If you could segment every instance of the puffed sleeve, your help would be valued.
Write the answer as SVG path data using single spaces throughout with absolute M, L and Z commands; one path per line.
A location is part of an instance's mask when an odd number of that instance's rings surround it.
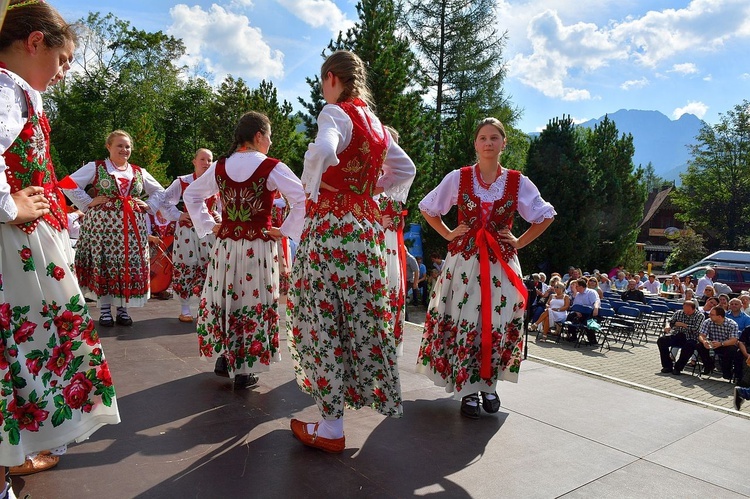
M 289 211 L 285 219 L 280 228 L 281 233 L 297 242 L 299 242 L 303 228 L 305 211 L 305 194 L 301 182 L 291 170 L 288 166 L 283 163 L 278 163 L 271 173 L 268 180 L 268 188 L 272 190 L 278 189 L 287 200 L 289 204 Z
M 76 183 L 77 187 L 73 189 L 62 189 L 66 195 L 81 211 L 85 212 L 93 199 L 84 191 L 85 187 L 93 182 L 96 172 L 96 162 L 89 162 L 68 177 Z
M 180 179 L 176 178 L 165 191 L 164 196 L 164 200 L 162 208 L 160 210 L 163 216 L 170 221 L 176 221 L 180 218 L 181 214 L 180 210 L 176 206 L 179 202 L 182 196 L 182 189 Z
M 216 222 L 206 206 L 205 200 L 219 192 L 219 188 L 215 176 L 216 162 L 213 162 L 205 173 L 191 183 L 185 190 L 183 194 L 183 200 L 196 232 L 201 239 L 213 231 Z
M 7 166 L 2 155 L 13 143 L 21 132 L 25 122 L 23 115 L 26 104 L 21 88 L 6 74 L 0 72 L 0 222 L 8 222 L 14 220 L 18 214 L 17 207 L 10 194 L 10 186 L 7 181 L 6 170 Z
M 150 213 L 154 214 L 163 207 L 164 201 L 165 189 L 149 172 L 144 169 L 141 169 L 144 185 L 144 189 L 149 198 L 145 201 L 149 206 Z
M 556 214 L 554 207 L 543 199 L 534 183 L 524 175 L 521 175 L 518 198 L 518 212 L 523 219 L 530 223 L 540 223 L 549 218 L 553 218 Z
M 329 166 L 338 165 L 338 154 L 350 143 L 353 126 L 350 118 L 339 106 L 327 104 L 322 110 L 317 119 L 318 133 L 314 142 L 309 145 L 304 157 L 304 167 L 301 179 L 305 191 L 313 201 L 317 201 L 321 179 L 323 174 Z
M 457 204 L 460 181 L 460 170 L 454 170 L 444 177 L 440 184 L 424 197 L 419 204 L 419 209 L 431 216 L 441 216 L 447 214 L 450 209 Z
M 406 202 L 410 188 L 415 177 L 416 172 L 416 168 L 412 160 L 392 138 L 389 132 L 385 131 L 388 135 L 388 147 L 385 159 L 383 165 L 383 174 L 378 180 L 377 185 L 383 188 L 385 195 L 398 202 Z

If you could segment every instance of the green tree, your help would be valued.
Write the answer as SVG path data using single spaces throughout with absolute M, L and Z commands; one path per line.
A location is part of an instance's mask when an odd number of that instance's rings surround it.
M 162 157 L 162 161 L 169 165 L 166 174 L 171 178 L 193 172 L 194 168 L 191 162 L 197 149 L 206 148 L 215 152 L 215 133 L 211 128 L 210 109 L 214 99 L 213 90 L 203 78 L 192 78 L 173 93 L 166 109 L 164 120 L 164 147 Z
M 707 236 L 707 245 L 710 250 L 722 248 L 737 249 L 750 249 L 750 205 L 747 201 L 750 197 L 750 101 L 745 100 L 726 113 L 720 115 L 719 123 L 714 125 L 704 124 L 696 138 L 696 144 L 691 147 L 692 159 L 685 174 L 681 174 L 682 186 L 673 193 L 672 199 L 681 212 L 676 218 L 690 224 L 697 233 Z
M 543 198 L 553 204 L 559 216 L 540 238 L 531 245 L 521 250 L 520 256 L 525 268 L 532 270 L 539 268 L 548 272 L 566 268 L 571 265 L 589 268 L 600 265 L 594 261 L 595 249 L 598 243 L 596 230 L 591 230 L 596 224 L 596 215 L 590 208 L 592 186 L 591 169 L 584 132 L 576 127 L 570 116 L 552 119 L 538 137 L 532 139 L 529 145 L 525 174 L 534 182 Z M 520 228 L 513 233 L 522 233 L 529 224 L 520 223 Z
M 664 178 L 656 174 L 655 169 L 652 163 L 653 162 L 649 162 L 643 170 L 643 182 L 647 193 L 656 190 L 660 190 L 667 186 L 673 185 L 673 182 L 668 181 Z
M 707 253 L 704 243 L 704 237 L 689 228 L 685 228 L 673 245 L 673 250 L 667 258 L 664 264 L 664 270 L 668 272 L 673 272 L 687 267 L 704 257 Z
M 410 0 L 407 5 L 406 29 L 420 57 L 421 75 L 434 98 L 434 113 L 435 125 L 432 139 L 434 160 L 439 163 L 445 140 L 442 134 L 455 122 L 458 129 L 463 128 L 464 115 L 472 107 L 479 110 L 480 115 L 495 115 L 501 109 L 509 107 L 502 90 L 502 84 L 505 74 L 502 53 L 508 34 L 497 31 L 498 23 L 495 14 L 495 3 L 491 0 L 437 0 L 433 2 Z M 456 138 L 448 138 L 448 142 L 456 143 Z M 506 120 L 506 125 L 511 125 L 511 120 Z
M 604 120 L 595 126 L 593 130 L 586 130 L 587 151 L 590 161 L 591 191 L 585 203 L 586 208 L 595 214 L 596 220 L 588 229 L 595 231 L 598 242 L 592 254 L 592 265 L 608 267 L 619 263 L 624 252 L 635 243 L 638 231 L 638 223 L 642 218 L 647 193 L 642 179 L 643 173 L 641 168 L 634 169 L 632 158 L 635 151 L 632 134 L 620 135 L 615 123 L 605 116 Z
M 143 126 L 144 120 L 148 121 L 157 135 L 162 138 L 166 105 L 174 91 L 179 88 L 178 79 L 181 69 L 174 63 L 185 51 L 181 41 L 160 32 L 152 33 L 139 30 L 110 14 L 90 13 L 86 19 L 81 20 L 82 29 L 76 56 L 80 69 L 69 74 L 68 81 L 52 88 L 50 115 L 60 173 L 76 170 L 83 162 L 102 156 L 105 136 L 114 129 L 123 129 L 131 133 Z

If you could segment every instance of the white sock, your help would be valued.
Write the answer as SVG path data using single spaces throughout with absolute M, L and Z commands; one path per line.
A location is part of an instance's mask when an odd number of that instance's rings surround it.
M 482 392 L 482 397 L 488 400 L 493 400 L 497 398 L 497 397 L 494 393 L 490 393 Z
M 343 425 L 343 417 L 332 420 L 321 420 L 318 424 L 318 428 L 317 435 L 322 438 L 333 439 L 337 439 L 344 436 Z M 307 424 L 307 432 L 312 435 L 315 430 L 315 423 Z
M 189 298 L 187 299 L 181 299 L 181 314 L 184 315 L 191 315 L 190 308 L 190 302 Z

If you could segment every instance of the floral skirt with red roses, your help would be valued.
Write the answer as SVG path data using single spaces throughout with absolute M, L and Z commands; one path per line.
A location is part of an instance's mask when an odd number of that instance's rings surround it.
M 403 280 L 403 268 L 399 255 L 399 246 L 398 235 L 395 230 L 385 230 L 385 236 L 386 246 L 385 255 L 387 272 L 388 288 L 388 296 L 391 307 L 394 340 L 397 350 L 397 356 L 402 356 L 403 352 L 403 335 L 405 319 L 405 306 L 406 302 L 405 295 L 405 284 Z
M 173 252 L 172 256 L 173 262 L 172 289 L 182 299 L 187 299 L 193 296 L 200 296 L 206 277 L 206 272 L 211 256 L 211 251 L 215 238 L 212 233 L 202 239 L 198 237 L 193 227 L 177 226 L 173 246 Z
M 288 238 L 285 237 L 277 240 L 280 275 L 280 295 L 287 295 L 289 291 L 291 276 L 291 265 L 292 255 L 290 242 Z
M 356 409 L 368 406 L 387 416 L 401 417 L 403 411 L 387 284 L 384 234 L 381 228 L 347 214 L 340 220 L 331 215 L 307 219 L 293 266 L 288 305 L 288 339 L 297 381 L 301 389 L 313 396 L 324 419 L 342 418 L 345 405 Z
M 280 361 L 279 340 L 279 316 L 278 312 L 279 284 L 278 259 L 275 241 L 218 239 L 214 244 L 211 260 L 208 267 L 206 281 L 201 295 L 197 323 L 200 356 L 208 360 L 221 355 L 227 357 L 230 379 L 239 374 L 247 374 L 269 371 L 271 362 Z
M 517 382 L 523 351 L 523 340 L 521 332 L 523 312 L 518 292 L 505 274 L 500 263 L 491 263 L 491 304 L 482 304 L 479 274 L 480 265 L 478 255 L 468 260 L 461 255 L 448 254 L 443 269 L 436 283 L 429 302 L 424 331 L 417 360 L 417 372 L 423 373 L 437 385 L 442 386 L 457 399 L 481 391 L 491 393 L 495 391 L 498 380 Z M 480 378 L 481 340 L 481 309 L 486 306 L 492 306 L 491 376 L 489 380 Z M 520 276 L 520 267 L 516 256 L 507 264 Z
M 109 368 L 101 347 L 98 334 L 73 271 L 73 256 L 67 231 L 56 232 L 43 220 L 30 236 L 13 225 L 0 224 L 0 351 L 0 466 L 13 466 L 22 464 L 28 454 L 61 446 L 71 442 L 84 440 L 104 424 L 117 424 L 120 420 Z
M 127 250 L 124 229 L 123 212 L 119 210 L 104 209 L 102 204 L 87 211 L 76 246 L 75 266 L 81 288 L 93 298 L 112 297 L 112 306 L 141 307 L 146 304 L 150 296 L 150 265 L 149 246 L 147 237 L 146 214 L 137 212 L 133 214 L 135 225 L 130 218 L 127 223 Z

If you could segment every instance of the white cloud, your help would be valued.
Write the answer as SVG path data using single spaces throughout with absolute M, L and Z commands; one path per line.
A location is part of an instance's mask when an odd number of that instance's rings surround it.
M 601 5 L 583 0 L 568 4 L 559 4 L 558 9 L 565 9 L 561 14 L 556 10 L 545 10 L 546 2 L 535 0 L 519 3 L 508 0 L 498 0 L 498 13 L 502 21 L 511 23 L 511 36 L 522 37 L 518 29 L 518 22 L 526 21 L 525 46 L 517 41 L 509 43 L 509 49 L 516 49 L 509 59 L 509 77 L 514 78 L 550 97 L 571 100 L 590 97 L 590 91 L 583 87 L 592 80 L 590 76 L 605 67 L 628 64 L 647 69 L 656 69 L 675 57 L 691 56 L 700 52 L 709 53 L 718 50 L 731 41 L 750 37 L 750 3 L 746 0 L 693 0 L 683 8 L 648 12 L 639 17 L 627 16 L 617 20 L 601 17 L 614 8 L 614 3 L 601 1 Z M 683 74 L 694 74 L 698 71 L 693 63 L 685 62 L 672 65 L 671 71 Z M 598 16 L 602 19 L 598 23 L 584 22 L 564 23 L 562 19 L 590 19 Z
M 202 67 L 214 74 L 217 80 L 222 80 L 227 74 L 248 79 L 279 78 L 284 74 L 283 60 L 284 56 L 281 51 L 272 49 L 264 39 L 260 29 L 252 26 L 248 17 L 231 12 L 214 3 L 206 12 L 199 6 L 189 7 L 183 4 L 177 4 L 170 11 L 173 23 L 167 30 L 168 34 L 182 39 L 186 47 L 186 54 L 179 62 L 194 67 Z
M 698 67 L 693 63 L 683 63 L 679 64 L 674 64 L 669 72 L 679 73 L 685 75 L 698 73 Z
M 335 35 L 340 31 L 345 32 L 354 25 L 353 21 L 349 20 L 346 16 L 332 0 L 277 0 L 279 4 L 285 8 L 292 14 L 302 21 L 315 28 L 326 27 Z
M 703 81 L 709 82 L 713 80 L 713 78 L 712 74 L 709 74 L 703 77 Z
M 637 89 L 646 87 L 649 83 L 649 80 L 645 77 L 635 80 L 630 80 L 626 81 L 620 85 L 620 88 L 624 90 Z
M 750 73 L 744 73 L 741 75 L 741 79 L 746 80 L 750 80 Z
M 672 114 L 675 119 L 679 119 L 683 114 L 692 114 L 696 116 L 701 119 L 705 116 L 708 110 L 708 106 L 702 102 L 696 101 L 689 101 L 687 105 L 683 107 L 675 109 Z

